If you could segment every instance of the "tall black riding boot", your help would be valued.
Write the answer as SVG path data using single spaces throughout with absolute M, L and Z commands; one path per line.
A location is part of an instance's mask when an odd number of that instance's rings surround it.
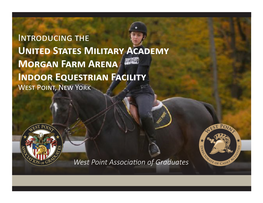
M 142 121 L 142 125 L 147 137 L 148 137 L 149 143 L 149 148 L 148 146 L 149 153 L 152 158 L 157 156 L 161 153 L 159 148 L 156 143 L 155 134 L 155 130 L 153 121 L 152 117 L 147 117 L 149 118 L 144 118 L 140 121 Z

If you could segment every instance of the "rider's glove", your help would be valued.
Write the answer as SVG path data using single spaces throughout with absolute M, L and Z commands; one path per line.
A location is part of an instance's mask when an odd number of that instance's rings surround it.
M 124 89 L 124 90 L 120 92 L 117 96 L 113 97 L 118 101 L 122 101 L 125 97 L 129 91 L 126 89 Z

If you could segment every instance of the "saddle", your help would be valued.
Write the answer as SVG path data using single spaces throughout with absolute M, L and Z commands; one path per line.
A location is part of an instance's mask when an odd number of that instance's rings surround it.
M 131 97 L 125 97 L 125 99 L 123 101 L 130 115 L 131 115 L 138 125 L 141 125 L 140 119 L 137 106 L 135 99 Z M 157 96 L 155 93 L 155 98 L 153 104 L 151 112 L 152 110 L 152 112 L 157 110 L 161 108 L 162 108 L 163 105 L 161 101 L 157 100 Z

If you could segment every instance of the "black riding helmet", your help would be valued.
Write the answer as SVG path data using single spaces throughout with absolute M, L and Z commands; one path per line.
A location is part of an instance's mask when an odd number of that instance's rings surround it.
M 130 27 L 129 29 L 129 33 L 134 32 L 142 32 L 146 37 L 147 35 L 147 28 L 145 24 L 139 21 L 135 22 L 133 22 Z

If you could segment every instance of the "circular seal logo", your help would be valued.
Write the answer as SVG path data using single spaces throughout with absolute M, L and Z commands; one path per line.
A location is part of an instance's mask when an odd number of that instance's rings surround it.
M 236 160 L 240 153 L 241 149 L 241 140 L 239 135 L 236 130 L 232 127 L 228 125 L 218 123 L 220 124 L 215 124 L 207 128 L 202 134 L 199 141 L 199 147 L 201 154 L 206 161 L 212 165 L 217 166 L 225 166 L 230 164 Z
M 55 162 L 59 157 L 62 151 L 63 146 L 63 142 L 61 136 L 57 130 L 52 126 L 48 124 L 42 123 L 38 123 L 28 127 L 22 135 L 20 143 L 21 152 L 24 158 L 30 163 L 36 166 L 44 166 L 49 165 Z

